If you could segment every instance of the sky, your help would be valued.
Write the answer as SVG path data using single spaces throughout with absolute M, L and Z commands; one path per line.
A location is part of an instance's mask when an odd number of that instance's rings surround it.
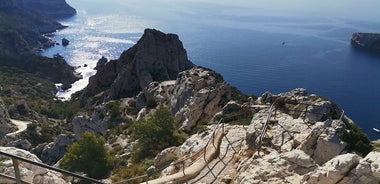
M 170 16 L 172 12 L 178 12 L 192 14 L 217 14 L 244 16 L 275 16 L 298 17 L 311 17 L 322 18 L 327 17 L 348 19 L 355 20 L 363 20 L 373 22 L 380 22 L 380 0 L 232 0 L 146 0 L 67 0 L 68 3 L 74 5 L 77 3 L 88 3 L 89 6 L 93 6 L 99 11 L 103 10 L 110 13 L 116 13 L 122 11 L 126 11 L 144 15 L 161 16 Z M 102 4 L 102 8 L 97 7 L 96 4 Z M 110 7 L 105 7 L 104 4 L 110 4 Z

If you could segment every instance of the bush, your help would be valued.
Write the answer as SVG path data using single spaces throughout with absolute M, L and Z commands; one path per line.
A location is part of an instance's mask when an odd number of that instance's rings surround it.
M 350 123 L 346 123 L 347 128 L 346 129 L 343 133 L 340 134 L 340 138 L 345 142 L 347 143 L 347 149 L 351 151 L 356 151 L 360 153 L 365 156 L 366 155 L 373 150 L 373 146 L 372 146 L 370 141 L 366 134 L 364 134 L 360 128 L 355 124 Z
M 79 140 L 68 147 L 66 152 L 60 163 L 60 167 L 67 170 L 75 172 L 82 172 L 86 173 L 90 177 L 100 179 L 104 178 L 108 176 L 113 166 L 114 162 L 114 158 L 110 154 L 105 146 L 105 141 L 103 137 L 97 137 L 92 133 L 86 132 L 82 134 Z
M 136 156 L 136 161 L 140 160 L 147 157 L 153 156 L 163 149 L 170 146 L 178 145 L 185 135 L 181 135 L 176 132 L 177 123 L 173 116 L 167 108 L 160 108 L 154 113 L 152 117 L 146 120 L 141 120 L 135 123 L 133 126 L 136 138 L 139 139 L 139 150 Z
M 156 107 L 157 105 L 157 104 L 156 100 L 154 96 L 149 96 L 146 101 L 146 107 L 151 109 Z

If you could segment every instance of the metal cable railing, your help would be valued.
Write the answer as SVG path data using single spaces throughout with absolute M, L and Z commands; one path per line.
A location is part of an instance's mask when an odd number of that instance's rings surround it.
M 37 162 L 29 160 L 19 156 L 14 155 L 0 151 L 0 155 L 7 156 L 5 157 L 10 157 L 12 160 L 15 173 L 15 178 L 1 174 L 0 177 L 4 177 L 11 180 L 16 181 L 17 184 L 21 184 L 26 183 L 28 182 L 23 181 L 20 175 L 19 165 L 19 161 L 24 162 L 41 167 L 46 169 L 51 170 L 64 174 L 68 176 L 74 177 L 86 181 L 98 184 L 104 184 L 104 183 L 98 180 L 85 176 L 75 173 L 58 168 L 52 166 Z

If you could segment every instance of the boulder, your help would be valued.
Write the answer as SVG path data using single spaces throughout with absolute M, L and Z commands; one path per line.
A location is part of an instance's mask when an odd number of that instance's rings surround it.
M 117 99 L 127 97 L 132 97 L 136 95 L 153 81 L 158 81 L 175 80 L 180 72 L 191 68 L 195 65 L 188 60 L 186 51 L 183 47 L 183 45 L 176 34 L 165 34 L 159 31 L 152 29 L 146 29 L 143 35 L 136 45 L 123 52 L 118 60 L 112 60 L 106 63 L 104 67 L 99 68 L 96 74 L 90 78 L 88 86 L 85 89 L 82 95 L 82 100 L 89 96 L 92 96 L 104 91 L 108 91 L 108 99 Z
M 70 183 L 63 179 L 64 177 L 60 174 L 53 171 L 50 171 L 44 168 L 24 162 L 20 162 L 19 167 L 20 173 L 22 180 L 30 183 L 43 184 L 63 184 Z M 0 147 L 0 151 L 10 154 L 25 158 L 29 160 L 37 162 L 42 163 L 35 155 L 27 151 L 11 147 Z M 0 156 L 0 162 L 2 165 L 0 168 L 0 173 L 8 175 L 14 176 L 14 170 L 11 158 L 3 156 Z M 13 181 L 8 181 L 2 177 L 1 183 L 13 183 Z
M 55 141 L 46 145 L 43 149 L 40 157 L 43 162 L 49 164 L 54 164 L 60 160 L 64 155 L 66 152 L 66 147 L 72 144 L 74 140 L 74 137 L 69 135 L 61 134 L 56 137 Z
M 316 164 L 312 158 L 301 150 L 296 149 L 286 153 L 283 156 L 283 158 L 290 162 L 302 167 L 306 168 L 310 168 L 316 166 Z
M 20 149 L 27 150 L 27 151 L 31 150 L 32 146 L 32 145 L 28 140 L 24 139 L 18 139 L 20 140 L 13 141 L 5 145 L 5 147 L 15 147 Z
M 336 157 L 335 157 L 314 171 L 305 175 L 303 179 L 303 183 L 308 184 L 315 184 L 319 183 L 330 184 L 335 184 L 342 180 L 354 167 L 356 167 L 359 162 L 360 158 L 360 156 L 351 153 L 347 153 L 347 154 L 340 155 Z
M 68 39 L 64 38 L 62 40 L 62 45 L 65 46 L 69 45 L 69 41 L 70 42 Z
M 178 159 L 178 155 L 179 149 L 178 147 L 169 147 L 171 148 L 167 148 L 158 154 L 156 156 L 154 160 L 154 164 L 155 168 L 163 168 L 161 167 L 166 166 L 177 159 Z
M 343 179 L 340 183 L 353 184 L 359 184 L 378 183 L 380 180 L 380 152 L 379 152 L 374 151 L 369 153 L 366 157 L 361 160 L 360 161 L 358 165 L 352 170 L 351 171 L 349 175 Z

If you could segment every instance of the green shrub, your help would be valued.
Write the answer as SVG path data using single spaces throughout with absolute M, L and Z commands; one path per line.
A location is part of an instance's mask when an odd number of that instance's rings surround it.
M 146 104 L 145 104 L 147 108 L 151 108 L 150 109 L 154 108 L 158 105 L 154 96 L 153 97 L 152 95 L 148 97 L 146 101 Z
M 256 101 L 257 97 L 253 95 L 247 95 L 242 92 L 235 87 L 232 87 L 231 96 L 232 100 L 233 100 L 239 103 L 243 103 L 248 102 L 249 97 L 252 97 L 254 101 L 255 99 Z
M 372 146 L 370 141 L 366 134 L 362 132 L 361 128 L 359 128 L 356 124 L 350 123 L 346 123 L 347 129 L 340 134 L 340 138 L 345 142 L 347 143 L 347 149 L 351 151 L 356 151 L 360 153 L 365 156 L 366 155 L 373 150 L 373 146 Z
M 122 167 L 116 170 L 115 174 L 113 175 L 112 180 L 116 182 L 117 181 L 126 180 L 124 179 L 132 178 L 137 176 L 141 176 L 147 174 L 146 171 L 150 166 L 154 164 L 154 161 L 152 160 L 144 160 L 139 163 L 135 164 L 134 164 L 128 167 Z M 148 178 L 138 178 L 140 179 L 133 180 L 127 183 L 140 183 L 146 180 Z M 154 176 L 152 177 L 156 177 L 158 176 Z
M 153 115 L 152 117 L 146 120 L 141 120 L 137 122 L 133 125 L 133 129 L 136 137 L 139 141 L 139 150 L 135 158 L 137 162 L 145 158 L 154 156 L 160 151 L 165 148 L 171 146 L 180 144 L 180 140 L 183 140 L 183 135 L 179 135 L 176 131 L 177 123 L 173 116 L 167 108 L 159 108 Z
M 67 170 L 75 172 L 82 172 L 86 173 L 90 177 L 100 179 L 104 178 L 108 176 L 113 166 L 114 162 L 114 158 L 110 154 L 105 146 L 105 141 L 103 137 L 97 137 L 92 133 L 86 132 L 82 134 L 79 140 L 68 147 L 66 152 L 60 163 L 60 167 Z

